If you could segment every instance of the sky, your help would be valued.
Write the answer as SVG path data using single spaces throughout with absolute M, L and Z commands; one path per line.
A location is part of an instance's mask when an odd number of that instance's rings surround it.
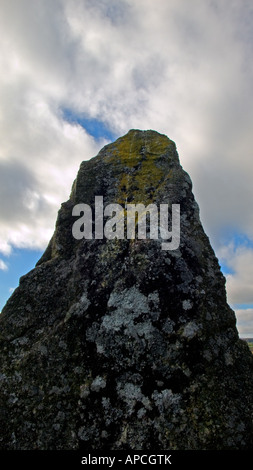
M 200 217 L 226 278 L 227 300 L 236 313 L 238 331 L 241 337 L 253 337 L 253 187 L 252 183 L 253 165 L 253 2 L 248 0 L 0 0 L 0 231 L 0 311 L 19 282 L 19 277 L 34 267 L 51 238 L 60 204 L 67 200 L 81 161 L 91 159 L 105 145 L 134 128 L 155 130 L 165 134 L 176 142 L 181 164 L 191 177 L 193 184 L 193 191 L 200 208 Z

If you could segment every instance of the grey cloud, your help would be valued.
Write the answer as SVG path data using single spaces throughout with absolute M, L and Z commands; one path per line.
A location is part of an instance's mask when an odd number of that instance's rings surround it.
M 29 210 L 25 205 L 25 196 L 28 191 L 33 192 L 36 187 L 36 182 L 33 173 L 13 159 L 12 161 L 0 161 L 0 201 L 1 199 L 0 214 L 1 220 L 5 222 L 9 220 L 10 226 L 14 222 L 22 220 L 25 221 L 29 214 Z
M 31 1 L 29 0 L 8 0 L 10 1 L 1 3 L 1 30 L 7 29 L 8 33 L 6 43 L 11 53 L 16 53 L 20 60 L 31 66 L 36 62 L 37 71 L 43 75 L 49 70 L 51 74 L 58 73 L 56 74 L 71 72 L 71 54 L 68 53 L 71 49 L 71 43 L 66 21 L 63 13 L 62 2 L 58 0 L 50 1 L 46 0 L 42 2 L 38 0 Z
M 102 17 L 109 19 L 114 26 L 120 26 L 128 20 L 130 15 L 130 5 L 127 1 L 123 0 L 120 1 L 116 0 L 97 0 L 95 4 L 93 0 L 86 0 L 83 4 L 84 7 L 89 9 L 94 12 L 98 12 Z

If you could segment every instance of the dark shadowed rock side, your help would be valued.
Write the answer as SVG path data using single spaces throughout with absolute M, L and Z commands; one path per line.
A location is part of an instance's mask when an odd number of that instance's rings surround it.
M 165 136 L 152 131 L 131 130 L 127 135 L 104 147 L 96 157 L 82 163 L 72 189 L 70 199 L 61 206 L 52 240 L 37 266 L 20 280 L 20 284 L 7 303 L 1 315 L 0 449 L 79 449 L 136 450 L 251 449 L 253 440 L 252 425 L 253 367 L 252 356 L 246 343 L 238 338 L 235 315 L 226 302 L 225 281 L 212 248 L 200 222 L 198 207 L 194 199 L 190 178 L 180 165 L 175 144 Z M 172 251 L 161 250 L 161 240 L 96 239 L 76 240 L 72 234 L 74 204 L 85 203 L 94 208 L 94 198 L 99 195 L 104 197 L 104 206 L 110 203 L 180 204 L 181 214 L 181 238 L 179 248 Z

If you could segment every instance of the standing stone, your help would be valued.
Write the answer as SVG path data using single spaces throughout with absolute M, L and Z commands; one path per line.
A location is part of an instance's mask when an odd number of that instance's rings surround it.
M 131 130 L 128 134 L 103 148 L 96 157 L 82 163 L 68 201 L 61 205 L 52 240 L 36 267 L 24 277 L 2 311 L 0 322 L 1 369 L 0 378 L 0 449 L 27 449 L 140 450 L 251 449 L 253 445 L 252 429 L 253 365 L 252 356 L 246 343 L 238 338 L 235 315 L 226 302 L 225 281 L 212 248 L 200 222 L 198 206 L 192 193 L 191 180 L 180 164 L 175 144 L 165 136 L 153 131 Z M 87 239 L 76 240 L 71 232 L 75 219 L 71 212 L 76 204 L 85 203 L 94 210 L 95 196 L 103 196 L 104 206 L 118 202 L 124 209 L 126 203 L 161 204 L 180 204 L 181 220 L 180 246 L 174 250 L 161 250 L 161 239 Z

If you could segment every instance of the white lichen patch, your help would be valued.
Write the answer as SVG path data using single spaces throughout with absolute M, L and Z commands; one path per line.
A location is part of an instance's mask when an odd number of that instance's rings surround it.
M 188 299 L 186 301 L 185 299 L 182 303 L 183 309 L 185 310 L 189 310 L 191 309 L 193 305 L 191 301 Z
M 115 291 L 112 292 L 108 301 L 108 307 L 113 307 L 122 309 L 127 312 L 132 311 L 143 313 L 147 313 L 149 309 L 148 302 L 148 298 L 140 292 L 137 287 L 134 286 L 129 289 L 125 289 L 121 292 Z
M 155 404 L 161 413 L 165 410 L 172 409 L 176 410 L 174 409 L 178 408 L 181 398 L 180 394 L 174 393 L 170 389 L 166 389 L 159 392 L 155 390 L 152 396 L 153 400 L 154 400 Z
M 117 386 L 117 392 L 119 397 L 126 403 L 129 415 L 130 414 L 132 414 L 137 403 L 140 402 L 144 405 L 145 409 L 149 407 L 149 399 L 143 395 L 142 391 L 140 386 L 132 383 L 131 382 L 127 382 L 123 385 L 120 381 Z
M 102 323 L 102 327 L 107 330 L 111 330 L 118 331 L 123 327 L 131 329 L 134 319 L 138 318 L 141 314 L 149 312 L 148 298 L 145 296 L 134 286 L 132 288 L 123 290 L 122 292 L 112 292 L 108 302 L 108 306 L 114 309 L 111 314 L 104 316 Z
M 99 376 L 97 376 L 93 381 L 90 387 L 91 390 L 97 392 L 98 392 L 106 387 L 106 381 L 103 377 Z
M 201 327 L 201 325 L 197 324 L 193 321 L 189 322 L 184 326 L 184 328 L 182 334 L 183 337 L 188 339 L 192 339 L 199 331 Z

